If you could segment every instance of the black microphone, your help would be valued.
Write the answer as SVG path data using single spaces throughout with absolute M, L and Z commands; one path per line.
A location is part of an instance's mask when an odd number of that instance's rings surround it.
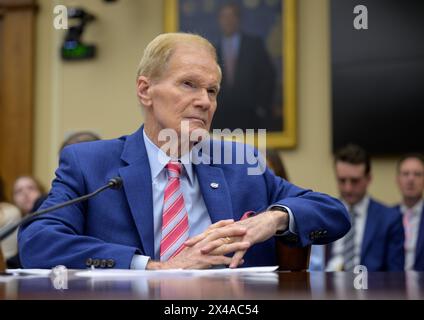
M 41 215 L 64 207 L 70 205 L 83 201 L 87 200 L 92 197 L 100 193 L 109 188 L 113 189 L 117 189 L 121 188 L 123 183 L 122 178 L 117 176 L 109 180 L 107 184 L 101 187 L 93 192 L 83 196 L 64 202 L 42 210 L 36 211 L 27 215 L 20 220 L 12 224 L 6 226 L 0 230 L 0 242 L 12 233 L 13 233 L 15 229 L 24 224 Z

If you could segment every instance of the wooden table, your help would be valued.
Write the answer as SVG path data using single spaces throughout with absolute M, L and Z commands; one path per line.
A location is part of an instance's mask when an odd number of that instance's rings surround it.
M 193 299 L 212 300 L 259 300 L 318 299 L 335 300 L 352 299 L 356 300 L 369 299 L 424 299 L 424 273 L 413 272 L 385 273 L 368 273 L 368 289 L 356 290 L 354 284 L 356 274 L 343 272 L 326 273 L 322 272 L 280 272 L 264 273 L 198 276 L 188 275 L 166 275 L 149 277 L 105 279 L 77 277 L 74 270 L 69 270 L 67 280 L 67 289 L 58 289 L 57 279 L 52 276 L 35 278 L 31 276 L 0 276 L 0 299 L 22 300 L 31 299 L 120 299 L 189 300 Z

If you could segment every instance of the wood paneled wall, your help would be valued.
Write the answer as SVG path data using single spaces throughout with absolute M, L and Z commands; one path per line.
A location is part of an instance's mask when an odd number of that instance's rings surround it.
M 33 83 L 34 55 L 35 17 L 36 7 L 35 0 L 0 0 L 0 174 L 5 181 L 7 196 L 10 197 L 12 184 L 15 178 L 21 174 L 32 174 L 33 116 Z

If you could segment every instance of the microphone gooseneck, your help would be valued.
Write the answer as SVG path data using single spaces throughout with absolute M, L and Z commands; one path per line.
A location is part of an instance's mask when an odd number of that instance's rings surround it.
M 43 214 L 51 212 L 73 204 L 87 200 L 92 197 L 93 197 L 107 189 L 111 188 L 116 190 L 122 187 L 123 182 L 121 177 L 115 177 L 110 179 L 108 183 L 93 192 L 83 196 L 64 202 L 42 210 L 36 211 L 27 215 L 20 220 L 12 224 L 6 226 L 0 230 L 0 242 L 12 233 L 21 225 L 25 224 Z
M 122 187 L 123 179 L 118 176 L 116 177 L 115 177 L 109 180 L 108 184 L 108 186 L 109 184 L 112 189 L 118 189 Z

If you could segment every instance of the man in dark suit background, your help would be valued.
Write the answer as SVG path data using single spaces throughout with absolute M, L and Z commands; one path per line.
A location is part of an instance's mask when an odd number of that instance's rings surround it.
M 404 253 L 403 249 L 404 237 L 400 214 L 395 210 L 384 205 L 371 198 L 368 194 L 367 190 L 371 180 L 371 164 L 369 155 L 361 147 L 354 145 L 348 145 L 337 152 L 335 156 L 335 171 L 341 199 L 350 213 L 351 217 L 352 228 L 345 236 L 334 243 L 330 250 L 331 258 L 328 263 L 327 270 L 332 271 L 343 270 L 347 271 L 353 270 L 354 266 L 360 264 L 366 266 L 369 271 L 402 271 L 404 264 Z
M 223 75 L 218 102 L 219 107 L 214 117 L 213 128 L 221 129 L 226 128 L 235 129 L 261 128 L 272 129 L 273 114 L 272 110 L 276 83 L 276 73 L 270 57 L 261 38 L 243 33 L 240 29 L 241 12 L 239 6 L 233 3 L 229 3 L 222 6 L 219 12 L 219 23 L 223 36 L 217 45 L 218 61 L 223 71 Z
M 423 199 L 424 185 L 424 157 L 420 154 L 408 154 L 401 158 L 398 164 L 397 181 L 402 197 L 402 202 L 396 207 L 402 214 L 404 230 L 405 230 L 405 270 L 411 270 L 424 271 L 424 219 L 422 219 L 424 212 L 424 203 Z

